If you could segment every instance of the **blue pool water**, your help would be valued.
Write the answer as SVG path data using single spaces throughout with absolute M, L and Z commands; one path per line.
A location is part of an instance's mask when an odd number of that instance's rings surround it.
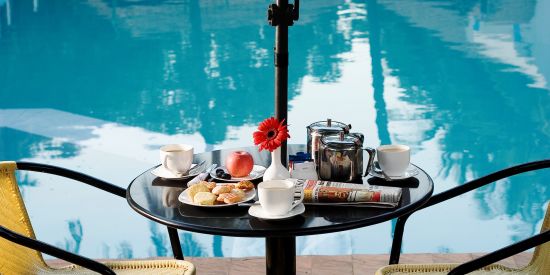
M 252 145 L 252 133 L 259 122 L 273 113 L 273 73 L 272 50 L 274 30 L 266 24 L 265 11 L 269 1 L 130 0 L 0 0 L 0 158 L 53 164 L 81 171 L 124 187 L 139 173 L 157 163 L 157 147 L 169 143 L 192 143 L 200 151 Z M 402 143 L 413 146 L 412 160 L 434 177 L 436 194 L 466 181 L 512 165 L 550 157 L 550 63 L 550 0 L 492 1 L 417 0 L 395 1 L 320 0 L 303 2 L 301 19 L 290 29 L 289 122 L 292 143 L 305 143 L 305 125 L 328 117 L 352 124 L 354 129 L 365 134 L 367 145 Z M 141 217 L 129 208 L 126 201 L 71 181 L 35 173 L 19 174 L 21 190 L 39 239 L 92 258 L 133 258 L 171 255 L 165 228 Z M 403 252 L 488 252 L 538 232 L 550 194 L 548 172 L 520 176 L 496 183 L 413 215 L 406 228 Z M 387 222 L 372 227 L 331 234 L 298 238 L 298 254 L 388 253 L 393 223 Z M 240 256 L 263 255 L 263 239 L 217 237 L 180 231 L 186 256 Z

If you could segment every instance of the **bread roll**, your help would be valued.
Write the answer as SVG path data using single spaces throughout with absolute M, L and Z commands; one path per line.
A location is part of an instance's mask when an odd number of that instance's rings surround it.
M 213 188 L 212 193 L 216 195 L 219 195 L 223 193 L 229 193 L 231 191 L 230 187 L 226 186 L 217 186 Z
M 194 185 L 193 185 L 187 189 L 187 193 L 190 200 L 193 201 L 196 194 L 200 192 L 208 192 L 210 191 L 206 185 L 205 182 L 200 182 Z
M 194 199 L 193 201 L 198 204 L 201 205 L 213 205 L 217 197 L 213 194 L 209 192 L 199 192 L 195 194 Z

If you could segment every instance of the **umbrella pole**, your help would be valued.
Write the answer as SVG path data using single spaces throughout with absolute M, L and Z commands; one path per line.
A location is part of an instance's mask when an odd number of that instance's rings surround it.
M 275 75 L 275 117 L 280 121 L 284 119 L 287 124 L 288 122 L 288 63 L 288 27 L 293 25 L 293 21 L 298 20 L 299 14 L 299 0 L 295 0 L 295 5 L 289 4 L 287 0 L 277 0 L 277 4 L 270 4 L 268 11 L 268 18 L 270 25 L 276 27 L 274 53 Z M 287 166 L 287 145 L 286 141 L 281 146 L 281 160 L 283 165 Z

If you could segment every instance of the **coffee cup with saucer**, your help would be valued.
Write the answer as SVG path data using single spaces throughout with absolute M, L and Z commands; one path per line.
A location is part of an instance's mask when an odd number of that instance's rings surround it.
M 376 149 L 377 159 L 372 170 L 371 168 L 369 173 L 373 176 L 383 178 L 389 181 L 406 179 L 414 176 L 418 174 L 418 170 L 410 162 L 410 147 L 406 145 L 395 144 L 385 145 L 380 146 Z
M 260 204 L 251 206 L 249 209 L 248 213 L 252 216 L 262 219 L 274 220 L 290 218 L 305 212 L 305 206 L 303 205 L 304 193 L 303 189 L 300 189 L 300 198 L 295 201 L 295 184 L 293 181 L 285 180 L 271 180 L 269 181 L 261 182 L 258 186 L 257 190 Z
M 161 165 L 152 171 L 153 174 L 160 177 L 170 179 L 175 179 L 182 178 L 189 174 L 190 168 L 192 167 L 193 155 L 194 149 L 192 145 L 184 144 L 167 144 L 169 145 L 162 146 L 159 151 L 160 155 L 160 159 Z

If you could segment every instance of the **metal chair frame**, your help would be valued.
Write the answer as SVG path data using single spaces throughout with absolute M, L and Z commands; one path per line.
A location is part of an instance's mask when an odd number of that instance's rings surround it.
M 501 170 L 466 183 L 432 196 L 427 203 L 414 212 L 420 210 L 437 204 L 502 179 L 515 175 L 531 171 L 550 168 L 550 159 L 517 165 Z M 544 243 L 550 241 L 550 230 L 538 234 L 473 260 L 462 264 L 453 269 L 448 273 L 453 275 L 460 274 L 465 274 L 519 253 Z M 399 217 L 397 221 L 393 239 L 390 257 L 389 264 L 398 264 L 400 256 L 403 236 L 406 220 L 414 213 Z

